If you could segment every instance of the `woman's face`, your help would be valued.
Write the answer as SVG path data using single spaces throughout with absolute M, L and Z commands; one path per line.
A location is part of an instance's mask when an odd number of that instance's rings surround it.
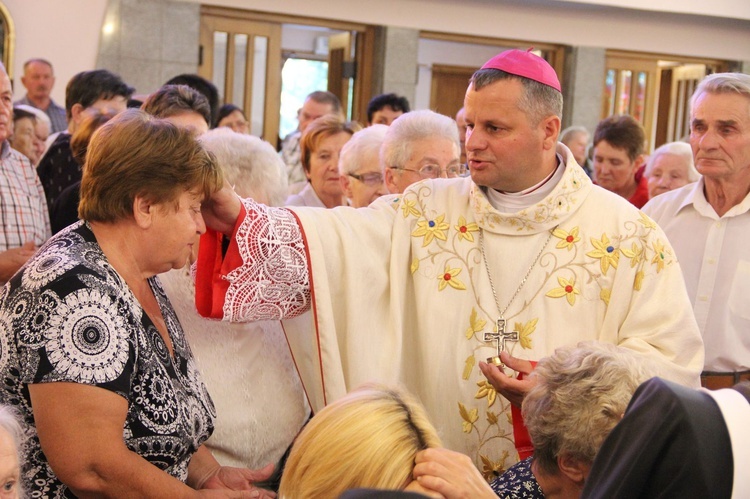
M 231 113 L 222 119 L 218 124 L 219 127 L 227 127 L 238 133 L 247 134 L 249 133 L 249 124 L 247 120 L 243 114 L 240 110 L 236 110 Z
M 658 195 L 681 187 L 689 183 L 688 174 L 689 164 L 679 156 L 674 154 L 664 153 L 653 159 L 648 180 L 648 185 L 649 197 L 652 198 Z
M 10 434 L 5 430 L 0 428 L 0 499 L 15 499 L 19 497 L 20 479 L 20 472 L 18 456 L 14 442 Z
M 11 142 L 12 147 L 25 156 L 30 160 L 32 164 L 36 165 L 39 159 L 36 144 L 35 123 L 29 118 L 22 118 L 15 121 L 14 126 L 14 131 Z
M 154 262 L 155 270 L 159 273 L 183 267 L 190 262 L 193 246 L 197 245 L 200 235 L 204 233 L 206 229 L 201 212 L 202 195 L 195 191 L 182 192 L 178 200 L 177 208 L 171 201 L 154 206 L 153 231 L 159 241 L 154 251 Z
M 316 148 L 311 152 L 309 164 L 310 170 L 307 174 L 314 190 L 318 196 L 325 203 L 327 199 L 338 199 L 343 196 L 342 189 L 339 178 L 338 167 L 339 155 L 343 146 L 352 136 L 346 132 L 340 132 L 338 133 L 321 139 Z

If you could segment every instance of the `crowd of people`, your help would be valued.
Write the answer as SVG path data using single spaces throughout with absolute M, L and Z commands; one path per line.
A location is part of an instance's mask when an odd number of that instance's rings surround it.
M 428 110 L 412 110 L 406 98 L 388 92 L 371 98 L 365 124 L 345 120 L 338 97 L 321 89 L 307 96 L 298 113 L 299 127 L 276 147 L 252 135 L 243 109 L 220 101 L 214 84 L 196 75 L 177 75 L 148 96 L 140 96 L 116 74 L 104 69 L 80 72 L 67 83 L 64 109 L 49 97 L 55 81 L 52 63 L 40 58 L 24 63 L 25 97 L 14 104 L 7 71 L 0 65 L 0 206 L 4 223 L 0 248 L 0 467 L 4 492 L 13 497 L 137 496 L 142 497 L 550 497 L 741 497 L 750 491 L 747 419 L 750 415 L 750 319 L 746 311 L 750 265 L 744 237 L 750 218 L 750 76 L 738 73 L 710 74 L 698 85 L 690 103 L 690 137 L 650 150 L 641 124 L 630 115 L 607 116 L 592 132 L 578 125 L 562 130 L 562 83 L 548 62 L 530 52 L 510 49 L 495 56 L 473 74 L 456 119 Z

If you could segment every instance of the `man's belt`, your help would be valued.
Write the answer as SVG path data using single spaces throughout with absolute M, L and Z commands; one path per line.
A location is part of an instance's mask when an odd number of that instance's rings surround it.
M 741 381 L 746 380 L 750 380 L 750 370 L 745 371 L 723 372 L 704 371 L 701 375 L 701 385 L 705 388 L 712 390 L 727 388 L 730 388 Z

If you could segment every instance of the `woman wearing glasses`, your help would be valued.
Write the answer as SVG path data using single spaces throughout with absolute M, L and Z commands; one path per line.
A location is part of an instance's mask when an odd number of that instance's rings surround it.
M 379 153 L 387 131 L 389 130 L 389 126 L 377 124 L 359 131 L 342 148 L 338 167 L 343 192 L 352 207 L 358 208 L 367 206 L 379 197 L 388 193 L 384 181 L 383 170 L 380 163 Z
M 462 175 L 465 171 L 465 166 L 460 164 L 460 148 L 457 125 L 453 119 L 428 110 L 421 110 L 404 114 L 390 126 L 381 151 L 381 157 L 385 166 L 385 183 L 390 193 L 401 193 L 410 185 L 423 179 L 454 178 Z

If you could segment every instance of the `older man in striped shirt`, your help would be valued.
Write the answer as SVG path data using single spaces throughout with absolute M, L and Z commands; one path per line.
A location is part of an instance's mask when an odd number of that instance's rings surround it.
M 12 90 L 10 81 L 5 68 L 0 63 L 0 283 L 5 283 L 26 261 L 50 235 L 50 226 L 47 206 L 42 186 L 35 169 L 27 158 L 15 150 L 11 149 L 7 139 L 12 134 Z

